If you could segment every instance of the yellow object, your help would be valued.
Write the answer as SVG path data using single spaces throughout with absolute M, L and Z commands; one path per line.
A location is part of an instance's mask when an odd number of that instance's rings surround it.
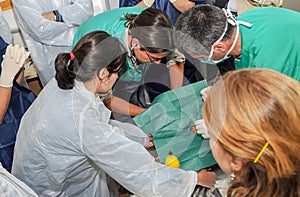
M 254 161 L 254 163 L 257 163 L 258 160 L 261 156 L 269 144 L 267 141 L 264 146 L 261 150 L 260 152 L 257 156 Z
M 165 165 L 173 168 L 180 168 L 180 163 L 177 157 L 170 151 L 168 156 L 166 157 L 165 161 Z

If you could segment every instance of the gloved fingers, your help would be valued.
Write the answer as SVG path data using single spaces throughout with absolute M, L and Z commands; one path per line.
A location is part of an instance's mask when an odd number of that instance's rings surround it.
M 196 120 L 194 123 L 194 125 L 198 125 L 201 124 L 201 125 L 205 124 L 204 119 L 198 119 L 200 120 Z
M 200 92 L 203 96 L 203 94 L 208 94 L 210 90 L 211 86 L 209 86 L 205 88 L 200 91 Z
M 197 129 L 197 134 L 201 135 L 203 138 L 210 138 L 210 137 L 206 129 Z
M 203 138 L 210 138 L 210 137 L 207 131 L 205 133 L 201 134 Z
M 209 86 L 205 88 L 200 91 L 200 95 L 201 94 L 204 101 L 205 101 L 207 97 L 210 90 L 211 86 Z
M 203 133 L 201 132 L 202 130 L 206 131 L 207 129 L 205 123 L 203 119 L 199 120 L 196 120 L 194 124 L 198 134 L 199 132 Z
M 8 45 L 8 46 L 6 50 L 6 53 L 5 52 L 4 59 L 6 54 L 7 55 L 7 58 L 13 58 L 14 56 L 14 50 L 12 44 Z
M 207 130 L 206 126 L 204 125 L 195 125 L 195 126 L 198 131 L 201 130 L 201 131 L 204 130 L 204 131 Z
M 17 44 L 14 48 L 15 56 L 14 55 L 15 59 L 15 62 L 20 66 L 19 64 L 22 56 L 23 56 L 24 50 L 24 48 L 23 47 L 19 47 Z
M 23 50 L 21 57 L 19 67 L 21 68 L 24 64 L 24 63 L 28 57 L 30 53 L 25 51 L 25 50 L 22 46 L 22 52 Z
M 196 120 L 190 130 L 193 133 L 195 133 L 196 130 L 196 133 L 201 135 L 204 138 L 209 138 L 208 131 L 207 132 L 207 127 L 206 127 L 204 119 L 199 119 L 201 120 Z

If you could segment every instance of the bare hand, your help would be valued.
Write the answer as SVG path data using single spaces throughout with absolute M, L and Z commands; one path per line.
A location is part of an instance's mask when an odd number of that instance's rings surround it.
M 50 20 L 51 21 L 56 21 L 56 18 L 53 12 L 51 11 L 52 12 L 48 12 L 42 13 L 42 16 L 46 19 Z
M 198 177 L 197 184 L 199 185 L 210 188 L 214 187 L 214 186 L 216 182 L 216 173 L 214 172 L 210 172 L 205 169 L 202 170 L 197 173 L 197 179 Z

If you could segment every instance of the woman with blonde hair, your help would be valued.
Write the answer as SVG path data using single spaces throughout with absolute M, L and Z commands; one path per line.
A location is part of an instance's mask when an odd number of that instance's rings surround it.
M 212 87 L 205 101 L 203 110 L 205 122 L 208 128 L 208 133 L 210 136 L 210 144 L 215 158 L 223 170 L 231 175 L 232 182 L 229 187 L 227 196 L 274 196 L 278 197 L 295 196 L 300 196 L 300 177 L 299 173 L 300 169 L 300 107 L 299 103 L 300 97 L 300 83 L 293 79 L 277 72 L 265 69 L 246 69 L 227 73 Z

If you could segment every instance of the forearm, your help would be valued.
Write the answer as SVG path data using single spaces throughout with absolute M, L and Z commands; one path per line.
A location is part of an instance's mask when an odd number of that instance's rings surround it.
M 133 6 L 135 6 L 150 7 L 152 6 L 155 0 L 143 0 L 138 3 Z
M 195 3 L 188 0 L 176 0 L 176 1 L 172 3 L 176 9 L 182 13 L 192 7 L 195 6 Z
M 147 7 L 145 3 L 142 1 L 140 2 L 133 6 L 136 6 Z
M 182 87 L 184 74 L 184 62 L 179 62 L 175 64 L 174 65 L 169 67 L 170 82 L 171 88 L 172 89 L 174 89 Z
M 16 77 L 16 82 L 20 85 L 22 85 L 24 77 L 24 70 L 26 69 L 23 68 L 22 67 Z
M 11 87 L 7 88 L 1 87 L 0 85 L 0 99 L 1 97 L 0 104 L 0 124 L 2 124 L 4 117 L 7 111 L 7 107 L 8 108 L 11 96 L 12 89 Z
M 126 115 L 135 116 L 141 113 L 146 110 L 146 109 L 130 103 L 126 101 L 123 99 L 113 96 L 111 98 L 105 101 L 105 104 L 111 111 Z

